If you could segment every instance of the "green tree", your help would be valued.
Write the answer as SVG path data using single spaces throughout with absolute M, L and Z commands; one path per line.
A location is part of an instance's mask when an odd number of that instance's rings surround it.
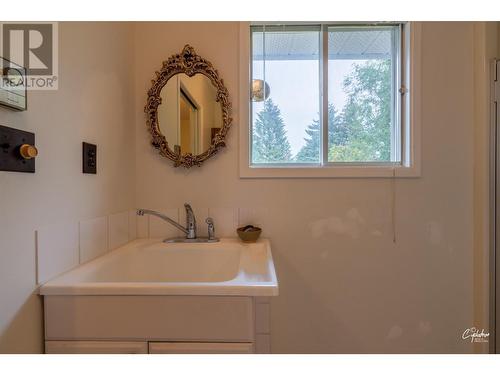
M 306 130 L 307 138 L 305 138 L 306 143 L 305 144 L 296 155 L 296 161 L 301 162 L 318 162 L 320 155 L 320 121 L 315 119 L 308 127 Z M 332 103 L 329 103 L 328 112 L 328 149 L 335 145 L 341 145 L 346 143 L 349 135 L 349 130 L 342 118 L 339 116 Z
M 254 163 L 274 163 L 289 162 L 292 156 L 290 144 L 288 140 L 285 127 L 279 107 L 272 102 L 271 98 L 264 102 L 264 107 L 257 115 L 253 128 L 252 139 L 253 143 L 252 154 L 252 159 Z
M 343 84 L 344 90 L 347 94 L 347 100 L 340 117 L 339 122 L 348 128 L 347 136 L 344 142 L 329 147 L 329 161 L 391 161 L 391 60 L 373 60 L 365 63 L 355 64 L 353 72 L 345 78 Z

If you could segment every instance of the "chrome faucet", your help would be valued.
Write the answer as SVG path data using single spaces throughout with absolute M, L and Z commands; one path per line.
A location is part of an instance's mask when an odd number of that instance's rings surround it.
M 189 239 L 195 239 L 197 230 L 196 227 L 196 219 L 193 211 L 191 207 L 188 203 L 185 203 L 184 205 L 186 212 L 186 224 L 187 234 L 186 238 Z
M 220 240 L 215 237 L 215 232 L 213 219 L 209 218 L 205 219 L 208 226 L 208 238 L 197 238 L 197 228 L 195 216 L 191 206 L 187 203 L 184 204 L 186 212 L 186 227 L 183 226 L 167 216 L 159 212 L 147 209 L 137 209 L 137 215 L 142 216 L 146 214 L 155 216 L 167 222 L 183 232 L 186 236 L 182 238 L 167 239 L 163 242 L 217 242 Z

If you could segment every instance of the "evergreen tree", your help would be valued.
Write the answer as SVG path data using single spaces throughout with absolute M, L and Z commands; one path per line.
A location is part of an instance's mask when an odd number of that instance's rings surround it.
M 296 156 L 296 161 L 301 162 L 308 163 L 306 162 L 314 163 L 318 163 L 320 156 L 320 138 L 320 124 L 319 120 L 314 119 L 312 123 L 308 127 L 305 131 L 307 135 L 307 138 L 305 138 L 306 143 L 299 151 Z
M 313 120 L 312 124 L 310 124 L 306 130 L 307 138 L 305 138 L 306 143 L 296 155 L 296 161 L 301 162 L 308 162 L 315 163 L 319 162 L 321 144 L 320 143 L 320 124 L 319 120 Z M 328 150 L 334 145 L 341 145 L 346 143 L 349 135 L 347 130 L 349 130 L 341 116 L 338 115 L 332 103 L 329 103 L 328 112 Z
M 290 161 L 291 157 L 291 147 L 288 140 L 285 127 L 279 107 L 273 103 L 272 99 L 267 99 L 264 104 L 264 108 L 258 113 L 253 127 L 252 140 L 253 140 L 252 159 L 253 163 L 280 163 Z

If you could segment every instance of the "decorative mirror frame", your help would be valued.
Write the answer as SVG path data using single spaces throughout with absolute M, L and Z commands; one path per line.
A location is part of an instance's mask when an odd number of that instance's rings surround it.
M 219 75 L 217 71 L 210 62 L 197 54 L 192 46 L 186 44 L 181 53 L 172 55 L 169 59 L 163 62 L 160 71 L 155 71 L 156 79 L 152 80 L 152 86 L 148 91 L 147 102 L 144 109 L 147 117 L 147 126 L 152 137 L 151 145 L 159 150 L 159 154 L 173 161 L 175 167 L 182 166 L 189 169 L 193 166 L 200 166 L 206 160 L 217 153 L 219 149 L 226 146 L 225 139 L 228 131 L 232 124 L 232 119 L 230 116 L 231 104 L 228 91 Z M 162 89 L 170 78 L 179 73 L 183 73 L 190 77 L 200 73 L 208 77 L 217 90 L 216 101 L 220 103 L 222 111 L 222 125 L 220 129 L 211 141 L 210 147 L 201 154 L 194 155 L 190 152 L 182 155 L 179 149 L 171 150 L 165 137 L 161 132 L 158 121 L 158 106 L 162 103 L 161 92 Z

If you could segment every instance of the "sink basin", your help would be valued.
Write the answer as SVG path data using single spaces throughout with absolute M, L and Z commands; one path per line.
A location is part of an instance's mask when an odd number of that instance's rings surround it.
M 241 254 L 241 248 L 224 244 L 215 248 L 194 246 L 190 244 L 179 244 L 175 246 L 161 243 L 147 246 L 139 251 L 125 251 L 108 258 L 93 272 L 92 280 L 98 282 L 218 282 L 227 281 L 235 278 L 239 269 Z
M 278 284 L 273 263 L 269 240 L 263 239 L 253 244 L 244 244 L 235 239 L 223 239 L 216 243 L 163 243 L 160 239 L 134 241 L 90 262 L 80 266 L 42 285 L 39 293 L 43 295 L 223 295 L 272 296 L 278 294 Z

